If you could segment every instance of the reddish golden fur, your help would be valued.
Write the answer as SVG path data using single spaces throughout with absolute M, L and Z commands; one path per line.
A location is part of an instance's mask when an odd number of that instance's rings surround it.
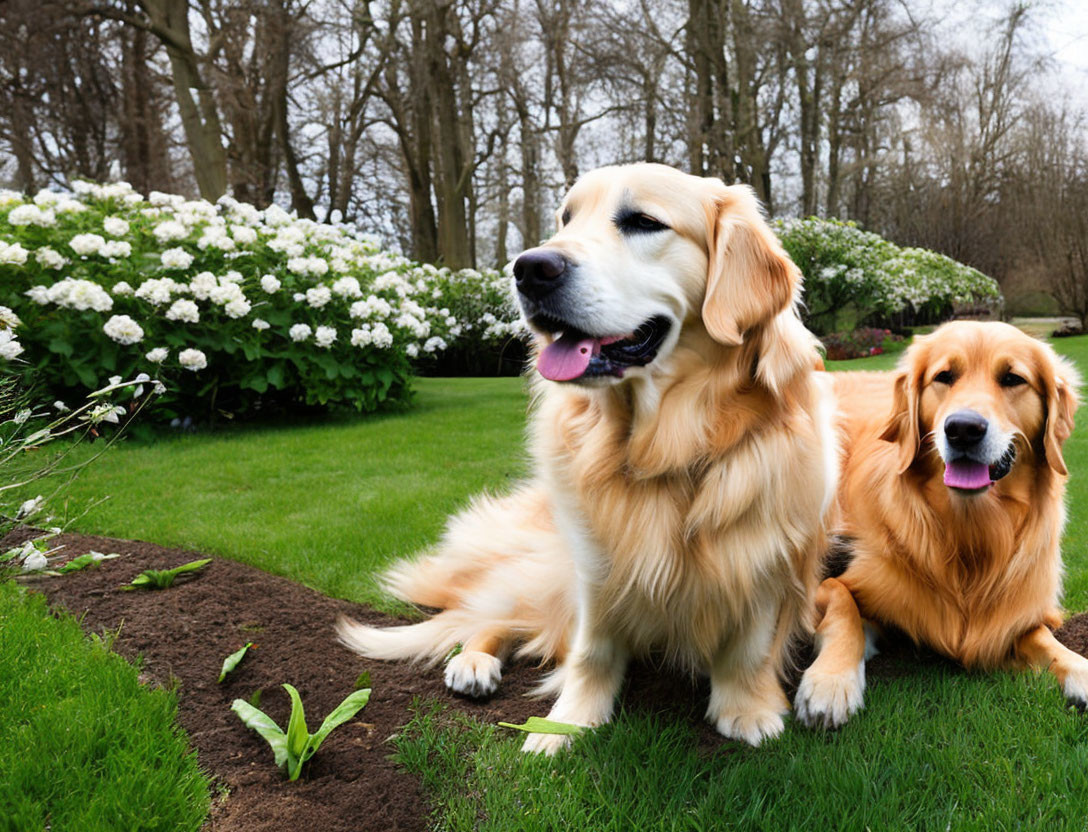
M 499 662 L 516 640 L 530 639 L 521 652 L 563 662 L 544 689 L 561 694 L 550 717 L 591 726 L 608 720 L 628 654 L 662 650 L 679 665 L 711 674 L 712 694 L 708 716 L 723 733 L 754 743 L 780 732 L 787 704 L 778 680 L 790 637 L 810 624 L 817 562 L 826 542 L 823 519 L 834 488 L 835 462 L 830 395 L 812 339 L 792 308 L 800 276 L 763 220 L 749 189 L 689 177 L 659 166 L 644 165 L 593 172 L 575 186 L 565 204 L 572 218 L 547 245 L 579 263 L 598 263 L 603 284 L 620 286 L 618 296 L 656 290 L 638 282 L 650 272 L 676 304 L 679 338 L 653 364 L 609 385 L 556 384 L 536 378 L 531 438 L 536 478 L 502 501 L 482 501 L 454 520 L 436 554 L 393 570 L 390 586 L 399 596 L 445 608 L 420 626 L 379 631 L 348 624 L 340 629 L 343 641 L 368 656 L 437 659 L 459 640 L 469 646 L 447 666 L 447 683 L 474 695 L 491 691 L 498 680 Z M 634 202 L 664 218 L 672 231 L 661 243 L 631 242 L 612 223 L 618 205 Z M 552 752 L 564 738 L 531 734 L 526 749 Z M 526 532 L 528 517 L 541 518 L 535 533 Z
M 1079 378 L 1049 347 L 1004 324 L 956 322 L 914 342 L 896 373 L 843 373 L 834 377 L 845 440 L 837 531 L 853 539 L 854 556 L 843 575 L 825 581 L 817 597 L 819 656 L 802 681 L 797 703 L 798 714 L 810 724 L 837 725 L 861 704 L 865 642 L 861 619 L 892 626 L 967 667 L 992 668 L 1030 664 L 1052 665 L 1071 698 L 1083 700 L 1085 661 L 1071 659 L 1046 628 L 1060 625 L 1059 599 L 1061 579 L 1060 541 L 1064 518 L 1065 467 L 1060 447 L 1071 431 Z M 943 484 L 944 465 L 931 435 L 947 414 L 966 408 L 973 409 L 1016 438 L 1017 459 L 1012 471 L 982 494 L 960 494 Z M 1022 376 L 1028 384 L 1004 388 L 998 381 L 1008 371 Z M 953 385 L 936 382 L 935 376 L 945 370 L 955 373 Z

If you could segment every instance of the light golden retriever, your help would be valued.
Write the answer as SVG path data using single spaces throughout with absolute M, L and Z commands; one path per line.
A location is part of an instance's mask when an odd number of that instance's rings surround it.
M 559 694 L 549 718 L 592 727 L 609 720 L 630 654 L 661 652 L 679 666 L 710 674 L 709 719 L 722 734 L 754 745 L 781 732 L 788 705 L 779 681 L 791 636 L 808 626 L 825 535 L 824 517 L 835 492 L 838 454 L 833 427 L 833 398 L 813 339 L 794 310 L 801 276 L 765 222 L 749 188 L 691 176 L 657 164 L 601 168 L 582 177 L 562 202 L 557 235 L 519 257 L 514 267 L 519 303 L 537 338 L 531 440 L 535 479 L 505 500 L 482 499 L 452 522 L 436 553 L 393 570 L 389 584 L 401 597 L 445 611 L 418 625 L 378 630 L 343 621 L 338 632 L 344 644 L 369 657 L 438 660 L 459 642 L 465 647 L 446 666 L 446 680 L 453 689 L 481 696 L 498 683 L 502 659 L 519 637 L 527 654 L 562 660 L 549 688 Z M 530 734 L 524 748 L 551 753 L 569 741 L 566 736 Z
M 1065 516 L 1063 500 L 1067 472 L 1061 446 L 1072 430 L 1079 380 L 1075 370 L 1046 345 L 1003 323 L 954 322 L 914 341 L 896 373 L 845 373 L 834 376 L 845 440 L 837 530 L 852 540 L 848 564 L 840 575 L 824 580 L 818 591 L 817 658 L 803 675 L 795 702 L 797 717 L 812 726 L 837 727 L 862 705 L 867 638 L 863 620 L 897 628 L 924 645 L 971 668 L 1033 666 L 1051 669 L 1062 685 L 1066 699 L 1082 708 L 1088 703 L 1088 660 L 1058 644 L 1050 629 L 1062 623 L 1058 605 L 1062 571 L 1060 543 Z

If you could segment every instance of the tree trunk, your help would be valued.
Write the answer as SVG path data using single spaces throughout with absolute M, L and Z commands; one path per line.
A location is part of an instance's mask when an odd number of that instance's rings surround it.
M 202 77 L 196 54 L 191 45 L 187 0 L 142 0 L 141 5 L 148 14 L 165 45 L 172 70 L 172 79 L 181 119 L 201 196 L 210 201 L 215 201 L 227 191 L 226 156 L 222 141 L 223 132 L 214 96 Z
M 471 177 L 469 173 L 471 159 L 466 159 L 454 80 L 456 68 L 450 66 L 445 49 L 446 38 L 451 35 L 448 16 L 451 12 L 449 5 L 439 0 L 427 3 L 422 49 L 427 68 L 427 82 L 433 92 L 432 100 L 435 128 L 435 194 L 438 211 L 438 250 L 444 263 L 451 268 L 462 268 L 473 265 L 468 225 L 467 198 Z
M 164 190 L 172 189 L 173 183 L 167 151 L 168 139 L 156 100 L 148 60 L 150 54 L 147 31 L 134 26 L 121 30 L 122 68 L 122 98 L 124 110 L 124 119 L 120 126 L 122 133 L 121 145 L 124 175 L 137 191 L 144 193 L 156 188 Z

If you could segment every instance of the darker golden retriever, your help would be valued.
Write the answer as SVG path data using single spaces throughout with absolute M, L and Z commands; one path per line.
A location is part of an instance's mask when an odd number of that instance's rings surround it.
M 868 633 L 864 621 L 895 628 L 944 655 L 973 668 L 1036 666 L 1055 673 L 1068 700 L 1083 708 L 1088 700 L 1088 660 L 1058 644 L 1051 631 L 1062 622 L 1058 606 L 1062 571 L 1060 544 L 1065 515 L 1063 499 L 1067 473 L 1061 447 L 1072 431 L 1079 381 L 1075 370 L 1046 345 L 1003 323 L 954 322 L 915 340 L 896 373 L 845 373 L 834 376 L 845 444 L 837 529 L 851 540 L 852 557 L 842 574 L 824 581 L 818 591 L 818 656 L 803 676 L 795 702 L 798 717 L 812 726 L 835 727 L 862 706 Z

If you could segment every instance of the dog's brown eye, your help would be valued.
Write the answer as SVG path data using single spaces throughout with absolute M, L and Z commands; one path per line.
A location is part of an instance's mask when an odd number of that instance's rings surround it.
M 1026 380 L 1022 377 L 1012 372 L 1007 372 L 1000 378 L 1000 385 L 1003 387 L 1014 387 L 1026 384 Z
M 614 219 L 622 233 L 650 233 L 668 229 L 667 225 L 646 214 L 631 211 L 622 213 Z
M 569 208 L 566 208 L 563 212 L 561 219 L 561 223 L 566 226 L 569 222 L 571 217 L 571 212 Z
M 949 371 L 942 371 L 933 378 L 934 382 L 947 385 L 952 385 L 955 380 L 953 374 Z

